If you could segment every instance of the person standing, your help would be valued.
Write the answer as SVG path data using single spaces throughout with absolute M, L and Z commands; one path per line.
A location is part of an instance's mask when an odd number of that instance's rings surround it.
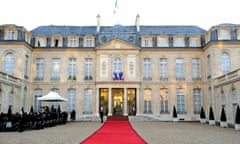
M 104 114 L 103 109 L 103 105 L 101 103 L 99 110 L 100 118 L 102 124 L 103 122 L 103 116 Z

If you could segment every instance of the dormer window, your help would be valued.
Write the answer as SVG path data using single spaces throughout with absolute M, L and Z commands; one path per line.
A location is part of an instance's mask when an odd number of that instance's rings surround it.
M 190 47 L 199 47 L 200 45 L 200 36 L 192 36 L 194 37 L 190 37 Z
M 183 38 L 179 37 L 176 37 L 174 40 L 175 47 L 184 47 L 184 42 Z
M 221 29 L 220 28 L 219 33 L 218 37 L 219 35 L 218 40 L 226 40 L 230 39 L 229 35 L 229 31 L 225 29 Z
M 54 41 L 54 47 L 58 47 L 59 45 L 59 41 L 60 40 L 56 39 Z
M 92 42 L 93 44 L 92 39 L 91 37 L 87 37 L 86 42 L 86 47 L 92 47 Z
M 15 38 L 15 31 L 11 30 L 9 30 L 8 33 L 8 40 L 14 40 Z
M 75 38 L 71 38 L 70 41 L 70 47 L 76 47 L 76 39 Z
M 144 38 L 143 43 L 143 47 L 149 47 L 149 38 Z
M 44 39 L 43 38 L 39 38 L 38 41 L 38 47 L 43 47 L 44 45 Z
M 168 47 L 168 37 L 166 36 L 162 36 L 158 37 L 158 47 Z

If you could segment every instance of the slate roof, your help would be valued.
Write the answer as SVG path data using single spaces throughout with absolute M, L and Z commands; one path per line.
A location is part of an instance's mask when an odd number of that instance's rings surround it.
M 90 34 L 94 35 L 108 33 L 133 33 L 141 35 L 148 34 L 153 35 L 164 34 L 173 35 L 178 34 L 189 35 L 198 34 L 202 35 L 205 31 L 205 30 L 199 27 L 195 26 L 140 26 L 140 32 L 137 32 L 136 27 L 135 25 L 131 26 L 113 25 L 115 26 L 101 26 L 100 34 L 96 32 L 97 28 L 96 26 L 62 26 L 51 25 L 47 26 L 40 26 L 36 28 L 31 31 L 34 38 L 37 35 L 44 35 L 49 36 L 54 34 L 67 35 L 73 34 L 78 35 L 83 35 Z

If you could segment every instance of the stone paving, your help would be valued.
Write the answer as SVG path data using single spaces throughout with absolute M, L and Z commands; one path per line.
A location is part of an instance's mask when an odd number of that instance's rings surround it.
M 218 126 L 211 126 L 207 124 L 201 124 L 197 122 L 135 122 L 131 121 L 132 126 L 138 133 L 143 138 L 150 144 L 240 144 L 240 131 L 237 131 L 232 128 L 222 128 Z M 68 122 L 67 124 L 49 128 L 46 128 L 42 130 L 29 130 L 22 132 L 0 132 L 0 144 L 79 144 L 83 140 L 89 136 L 96 130 L 103 125 L 99 122 Z

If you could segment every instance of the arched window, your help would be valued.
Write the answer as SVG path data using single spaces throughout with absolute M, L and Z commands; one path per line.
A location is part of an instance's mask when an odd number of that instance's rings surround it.
M 152 90 L 149 88 L 145 88 L 144 91 L 144 113 L 152 113 L 152 101 L 151 103 L 152 95 Z
M 6 54 L 5 59 L 5 72 L 10 75 L 13 75 L 14 61 L 14 54 L 10 52 Z
M 228 53 L 224 52 L 221 54 L 221 61 L 222 73 L 224 74 L 229 72 L 230 70 L 230 57 Z
M 123 71 L 122 60 L 118 57 L 114 59 L 113 66 L 113 71 L 116 72 L 122 72 Z
M 22 106 L 24 109 L 25 110 L 26 109 L 27 97 L 27 88 L 25 86 L 23 95 L 22 100 Z
M 92 89 L 87 88 L 85 89 L 84 90 L 84 109 L 83 113 L 86 114 L 91 114 L 92 112 Z
M 42 96 L 42 89 L 35 89 L 34 92 L 34 110 L 38 112 L 39 111 L 41 110 L 42 102 L 38 100 L 37 99 L 37 98 Z
M 181 114 L 186 113 L 185 102 L 185 98 L 184 91 L 182 89 L 178 89 L 177 92 L 177 112 L 179 113 L 183 113 Z

